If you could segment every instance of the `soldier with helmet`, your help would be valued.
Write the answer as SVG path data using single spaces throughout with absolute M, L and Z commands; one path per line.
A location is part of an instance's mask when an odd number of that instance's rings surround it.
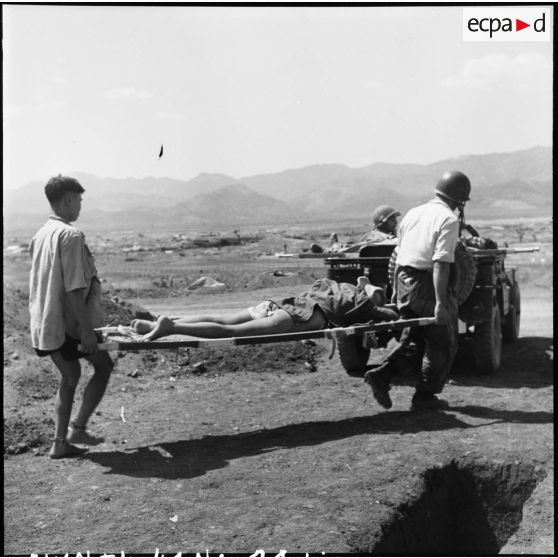
M 396 235 L 398 223 L 397 217 L 401 215 L 401 213 L 390 206 L 386 205 L 380 205 L 372 212 L 372 219 L 375 230 L 379 231 L 392 237 Z
M 434 315 L 436 322 L 430 326 L 409 329 L 403 332 L 399 346 L 391 352 L 384 364 L 366 373 L 365 380 L 371 387 L 375 398 L 384 408 L 390 408 L 392 404 L 389 394 L 390 382 L 393 376 L 410 368 L 420 370 L 420 375 L 412 401 L 412 409 L 442 409 L 448 406 L 446 401 L 438 399 L 452 366 L 457 348 L 457 300 L 449 282 L 450 270 L 459 236 L 460 221 L 454 212 L 457 208 L 461 214 L 465 204 L 469 199 L 471 185 L 467 176 L 458 171 L 444 173 L 435 188 L 436 197 L 424 204 L 410 210 L 401 221 L 398 232 L 398 247 L 394 277 L 394 295 L 401 318 L 406 319 Z
M 355 242 L 345 243 L 340 243 L 338 237 L 337 233 L 332 233 L 329 249 L 325 250 L 316 244 L 312 244 L 310 247 L 311 252 L 316 253 L 330 252 L 343 253 L 348 253 L 359 252 L 362 247 L 370 244 L 388 241 L 393 241 L 396 239 L 398 222 L 398 217 L 402 214 L 392 207 L 387 205 L 380 205 L 373 211 L 372 216 L 373 229 Z

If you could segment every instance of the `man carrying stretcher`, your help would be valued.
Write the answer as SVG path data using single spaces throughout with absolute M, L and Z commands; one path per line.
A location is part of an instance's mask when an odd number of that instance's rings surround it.
M 343 327 L 371 321 L 390 321 L 399 319 L 397 312 L 385 307 L 386 297 L 382 288 L 372 285 L 366 276 L 360 276 L 356 285 L 341 283 L 325 278 L 316 280 L 309 289 L 295 297 L 286 298 L 278 302 L 267 300 L 255 306 L 227 316 L 203 315 L 188 317 L 174 317 L 160 316 L 156 321 L 134 320 L 130 326 L 134 333 L 142 335 L 141 341 L 149 341 L 168 335 L 185 335 L 206 338 L 242 337 L 312 331 L 323 329 L 330 326 Z

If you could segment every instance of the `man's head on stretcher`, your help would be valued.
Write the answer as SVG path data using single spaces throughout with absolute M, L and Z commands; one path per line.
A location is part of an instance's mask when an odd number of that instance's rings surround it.
M 142 335 L 141 340 L 148 341 L 170 335 L 183 335 L 206 338 L 224 338 L 280 334 L 324 329 L 328 327 L 346 327 L 357 323 L 378 322 L 397 320 L 399 316 L 396 311 L 385 307 L 386 297 L 383 288 L 372 285 L 367 277 L 360 276 L 356 285 L 345 283 L 339 283 L 330 279 L 318 279 L 308 289 L 296 296 L 276 301 L 267 300 L 249 308 L 231 313 L 202 314 L 179 317 L 160 316 L 156 321 L 134 320 L 130 326 L 135 334 Z

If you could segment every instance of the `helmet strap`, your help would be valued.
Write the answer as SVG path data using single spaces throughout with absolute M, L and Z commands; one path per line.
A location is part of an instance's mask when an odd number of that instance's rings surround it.
M 465 219 L 464 209 L 465 205 L 463 202 L 459 202 L 458 205 L 458 217 L 460 225 L 459 229 L 461 234 L 462 230 L 466 228 Z

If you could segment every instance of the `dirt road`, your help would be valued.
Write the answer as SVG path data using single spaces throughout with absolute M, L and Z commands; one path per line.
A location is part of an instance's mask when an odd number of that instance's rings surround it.
M 92 423 L 93 431 L 105 433 L 106 443 L 92 448 L 84 459 L 49 461 L 43 449 L 5 456 L 4 484 L 5 518 L 4 554 L 127 553 L 196 554 L 276 552 L 411 554 L 417 552 L 446 554 L 553 553 L 553 445 L 552 294 L 548 289 L 523 289 L 522 336 L 517 344 L 505 346 L 501 371 L 493 377 L 478 376 L 463 363 L 443 392 L 452 407 L 444 413 L 411 413 L 412 378 L 403 379 L 391 390 L 395 406 L 388 413 L 377 406 L 362 380 L 346 377 L 336 356 L 329 361 L 329 343 L 318 344 L 317 372 L 309 372 L 297 359 L 287 357 L 285 347 L 247 348 L 212 357 L 196 354 L 192 359 L 207 358 L 205 374 L 186 373 L 168 352 L 155 354 L 155 373 L 145 373 L 139 354 L 120 357 L 109 391 Z M 174 299 L 171 305 L 145 305 L 155 313 L 180 313 L 183 309 Z M 235 306 L 265 298 L 263 291 L 235 297 Z M 188 298 L 188 310 L 200 309 L 209 297 Z M 16 411 L 5 397 L 5 414 Z M 126 376 L 136 366 L 140 374 L 135 378 Z M 210 298 L 221 309 L 219 296 Z

